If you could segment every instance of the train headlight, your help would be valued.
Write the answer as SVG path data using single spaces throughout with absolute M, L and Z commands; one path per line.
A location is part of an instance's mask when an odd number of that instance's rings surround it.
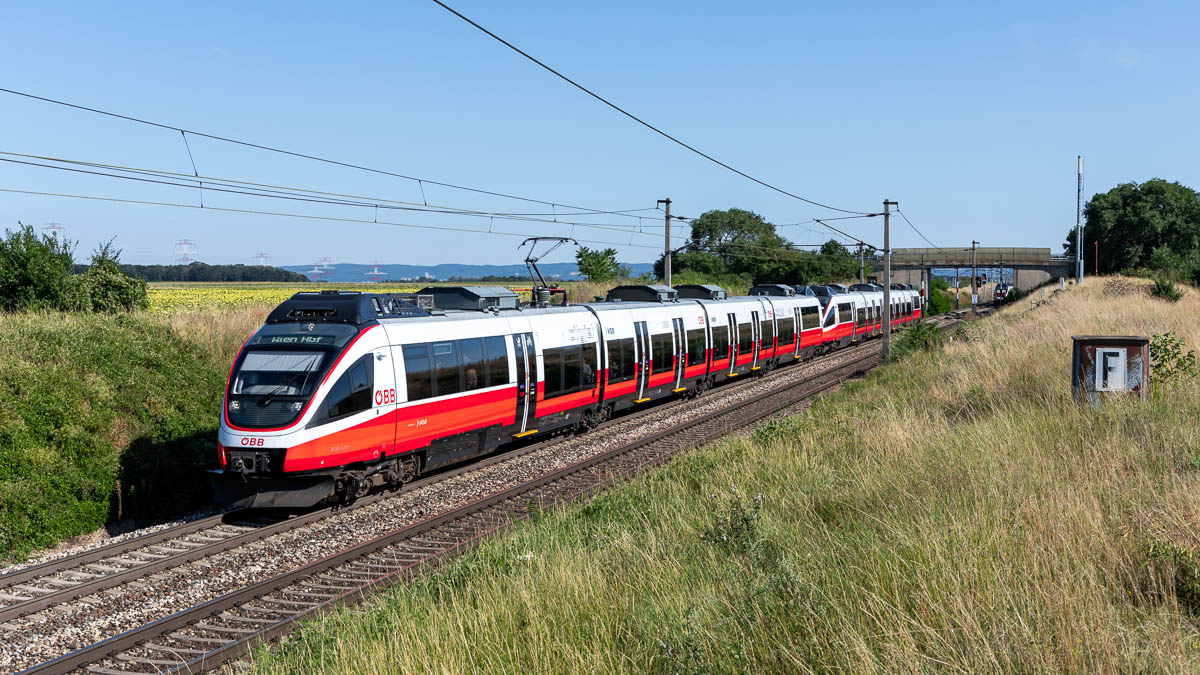
M 300 401 L 296 401 L 291 403 L 289 407 L 292 412 L 299 412 L 302 408 L 304 404 Z
M 240 400 L 230 400 L 229 405 L 229 411 L 239 411 L 241 407 Z

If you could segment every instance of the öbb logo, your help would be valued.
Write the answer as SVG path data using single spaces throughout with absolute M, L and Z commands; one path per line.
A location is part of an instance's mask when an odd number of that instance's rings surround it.
M 376 390 L 374 397 L 376 405 L 384 405 L 391 404 L 396 402 L 396 389 L 388 389 L 386 390 Z

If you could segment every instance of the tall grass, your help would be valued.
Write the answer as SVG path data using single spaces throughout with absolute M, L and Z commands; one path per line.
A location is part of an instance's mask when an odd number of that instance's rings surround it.
M 311 623 L 275 653 L 257 653 L 258 672 L 715 672 L 843 670 L 1054 671 L 1171 671 L 1194 669 L 1200 652 L 1200 570 L 1193 561 L 1200 544 L 1200 388 L 1194 376 L 1158 388 L 1148 401 L 1115 401 L 1098 410 L 1077 407 L 1070 396 L 1070 335 L 1084 333 L 1149 334 L 1173 331 L 1190 345 L 1200 344 L 1200 295 L 1190 290 L 1179 303 L 1149 305 L 1135 296 L 1108 297 L 1097 283 L 1054 295 L 1046 305 L 1008 307 L 933 354 L 919 351 L 818 402 L 809 410 L 681 458 L 666 469 L 570 511 L 554 512 L 492 541 L 437 573 L 374 600 L 362 613 L 342 611 Z

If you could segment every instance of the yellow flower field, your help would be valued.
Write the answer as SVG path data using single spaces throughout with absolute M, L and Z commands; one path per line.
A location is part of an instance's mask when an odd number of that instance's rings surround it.
M 292 296 L 295 292 L 319 290 L 369 290 L 373 292 L 413 292 L 422 287 L 414 284 L 356 284 L 332 285 L 257 283 L 226 284 L 222 283 L 164 283 L 150 285 L 148 292 L 151 312 L 161 314 L 215 309 L 220 310 L 260 306 L 275 306 Z

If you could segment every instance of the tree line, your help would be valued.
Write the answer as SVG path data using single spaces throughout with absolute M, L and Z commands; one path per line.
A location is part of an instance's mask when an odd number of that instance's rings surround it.
M 276 267 L 236 264 L 211 265 L 200 262 L 194 262 L 186 265 L 143 265 L 123 264 L 119 265 L 121 272 L 129 276 L 151 282 L 245 282 L 260 281 L 283 282 L 309 282 L 308 278 L 301 274 Z M 86 272 L 88 265 L 75 265 L 74 270 L 76 274 Z

